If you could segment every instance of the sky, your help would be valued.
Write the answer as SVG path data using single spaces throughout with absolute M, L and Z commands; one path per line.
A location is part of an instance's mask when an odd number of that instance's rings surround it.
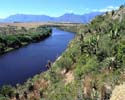
M 0 18 L 5 18 L 11 15 L 18 14 L 24 14 L 41 15 L 46 15 L 54 17 L 57 17 L 63 15 L 65 13 L 70 13 L 81 14 L 79 15 L 86 13 L 98 11 L 104 12 L 102 11 L 109 11 L 113 9 L 118 9 L 118 8 L 121 4 L 125 4 L 125 0 L 0 0 Z

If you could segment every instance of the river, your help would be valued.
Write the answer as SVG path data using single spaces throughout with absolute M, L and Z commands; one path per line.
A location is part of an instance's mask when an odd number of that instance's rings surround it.
M 14 86 L 18 83 L 20 84 L 24 83 L 27 79 L 34 76 L 35 75 L 47 70 L 45 66 L 47 64 L 48 60 L 52 61 L 52 62 L 56 60 L 66 49 L 70 41 L 74 38 L 74 34 L 69 32 L 64 31 L 53 28 L 52 35 L 46 39 L 42 41 L 37 43 L 33 43 L 29 45 L 16 50 L 12 51 L 1 56 L 0 57 L 0 87 L 3 85 L 9 85 L 7 84 Z

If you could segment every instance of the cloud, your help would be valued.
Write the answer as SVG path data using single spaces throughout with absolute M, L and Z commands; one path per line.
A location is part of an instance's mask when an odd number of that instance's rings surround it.
M 73 13 L 73 10 L 69 9 L 66 9 L 65 12 L 69 13 Z
M 98 11 L 103 12 L 110 11 L 118 9 L 120 7 L 109 6 L 108 7 L 101 9 Z
M 90 8 L 86 8 L 85 11 L 90 11 L 91 9 Z
M 103 12 L 115 10 L 119 8 L 120 7 L 108 6 L 107 7 L 100 9 L 93 9 L 90 11 L 95 12 L 99 12 L 97 11 L 102 12 Z

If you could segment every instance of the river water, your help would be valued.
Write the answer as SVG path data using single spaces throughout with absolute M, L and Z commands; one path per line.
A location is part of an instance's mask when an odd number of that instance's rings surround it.
M 68 45 L 70 41 L 74 38 L 74 34 L 69 32 L 64 31 L 53 28 L 52 35 L 46 39 L 38 43 L 33 43 L 29 45 L 16 50 L 12 51 L 1 56 L 0 57 L 0 87 L 3 85 L 11 85 L 15 86 L 18 83 L 22 84 L 24 82 L 29 78 L 46 70 L 47 70 L 45 66 L 47 64 L 48 60 L 53 61 L 55 61 L 58 56 L 59 56 L 64 52 Z

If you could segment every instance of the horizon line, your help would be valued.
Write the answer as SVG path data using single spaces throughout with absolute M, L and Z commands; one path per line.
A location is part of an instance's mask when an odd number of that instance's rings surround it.
M 83 15 L 92 13 L 101 12 L 99 13 L 104 13 L 106 12 L 96 11 L 91 11 L 93 12 L 88 12 L 81 14 L 76 13 L 72 12 L 67 12 L 63 14 L 57 16 L 53 16 L 45 14 L 33 14 L 23 13 L 19 13 L 15 14 L 17 13 L 13 14 L 8 15 L 10 16 L 4 17 L 0 17 L 1 21 L 3 19 L 5 19 L 11 16 L 18 15 L 26 15 L 39 16 L 44 16 L 53 17 L 57 18 L 55 17 L 60 17 L 66 14 L 70 14 L 79 15 Z

